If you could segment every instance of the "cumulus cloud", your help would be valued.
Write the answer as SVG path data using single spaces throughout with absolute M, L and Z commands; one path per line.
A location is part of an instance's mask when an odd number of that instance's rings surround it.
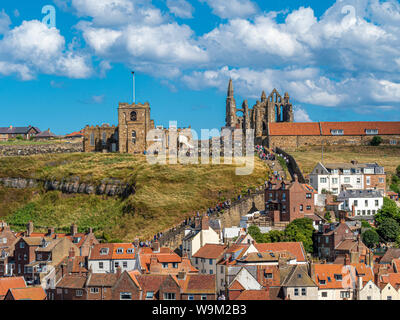
M 1 12 L 0 10 L 0 35 L 4 34 L 9 28 L 10 23 L 11 25 L 11 21 L 9 17 L 5 12 L 3 9 Z
M 169 9 L 171 13 L 180 18 L 188 19 L 193 18 L 193 14 L 194 10 L 193 6 L 187 1 L 185 0 L 167 0 L 167 6 Z
M 88 58 L 75 52 L 65 50 L 65 40 L 57 28 L 49 28 L 37 20 L 25 21 L 20 25 L 6 32 L 2 40 L 0 40 L 0 60 L 2 63 L 1 73 L 6 75 L 16 73 L 24 80 L 30 80 L 38 73 L 50 74 L 67 76 L 73 78 L 85 78 L 91 75 L 91 68 L 88 63 Z
M 294 118 L 295 122 L 312 122 L 311 118 L 310 117 L 307 112 L 303 108 L 299 107 L 296 107 L 294 110 Z
M 258 10 L 257 5 L 250 0 L 232 0 L 228 1 L 224 0 L 200 0 L 200 2 L 204 2 L 208 4 L 212 10 L 213 14 L 225 19 L 226 18 L 245 18 L 255 14 Z

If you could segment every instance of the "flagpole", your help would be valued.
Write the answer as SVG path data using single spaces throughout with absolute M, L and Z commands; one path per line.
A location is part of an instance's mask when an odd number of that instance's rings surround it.
M 134 104 L 136 99 L 135 98 L 135 73 L 136 72 L 132 71 L 133 81 L 133 102 Z

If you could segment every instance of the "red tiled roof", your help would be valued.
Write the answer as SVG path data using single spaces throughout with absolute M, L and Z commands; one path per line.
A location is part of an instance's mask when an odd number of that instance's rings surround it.
M 85 275 L 68 275 L 64 276 L 56 286 L 56 287 L 61 288 L 65 288 L 78 289 L 83 288 L 86 282 L 87 278 L 87 276 Z
M 298 263 L 299 262 L 305 262 L 307 261 L 304 248 L 302 243 L 300 242 L 278 242 L 274 243 L 262 243 L 254 244 L 254 245 L 259 252 L 265 252 L 269 251 L 276 252 L 286 251 L 290 253 L 296 257 Z
M 315 268 L 314 281 L 320 289 L 342 289 L 346 287 L 353 288 L 355 284 L 353 280 L 352 275 L 354 276 L 354 272 L 355 268 L 350 266 L 345 266 L 342 264 L 315 264 L 313 267 Z M 343 280 L 336 280 L 334 275 L 341 275 Z M 324 280 L 326 284 L 321 284 L 319 280 Z
M 400 122 L 321 122 L 322 135 L 328 136 L 332 135 L 330 130 L 341 129 L 344 131 L 344 135 L 366 135 L 365 130 L 368 129 L 377 129 L 379 135 L 392 134 L 400 134 Z
M 135 254 L 136 250 L 133 244 L 131 243 L 106 243 L 102 244 L 97 244 L 91 249 L 89 257 L 90 260 L 102 260 L 123 259 L 135 259 Z M 100 254 L 100 252 L 102 248 L 108 248 L 108 254 Z M 116 253 L 119 248 L 123 248 L 123 253 Z M 133 249 L 132 253 L 127 253 L 127 249 Z
M 320 136 L 320 131 L 319 124 L 310 122 L 308 123 L 268 123 L 269 129 L 269 135 L 274 136 L 281 136 L 281 135 L 285 136 L 308 135 Z
M 69 134 L 65 135 L 65 137 L 73 137 L 77 136 L 79 137 L 84 135 L 84 129 L 81 130 L 76 132 L 73 132 Z
M 232 282 L 229 288 L 229 290 L 245 290 L 245 289 L 241 284 L 239 281 L 235 280 L 236 281 Z
M 235 300 L 270 300 L 270 295 L 268 290 L 246 290 L 242 292 Z
M 0 278 L 0 296 L 5 296 L 7 292 L 10 288 L 24 288 L 27 286 L 23 277 L 8 277 L 6 278 Z
M 180 286 L 183 290 L 183 293 L 192 294 L 216 294 L 216 275 L 196 274 L 192 274 L 190 275 L 186 275 L 186 278 L 181 280 L 177 280 Z
M 222 255 L 226 248 L 226 246 L 221 244 L 206 244 L 197 251 L 193 256 L 193 257 L 198 258 L 212 259 L 216 259 L 220 257 Z
M 46 294 L 43 288 L 41 287 L 31 287 L 29 288 L 18 288 L 10 289 L 10 292 L 14 299 L 15 300 L 45 300 L 46 296 Z

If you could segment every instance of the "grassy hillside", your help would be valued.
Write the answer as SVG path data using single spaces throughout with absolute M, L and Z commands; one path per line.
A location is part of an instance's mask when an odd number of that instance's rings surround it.
M 136 193 L 128 198 L 123 199 L 92 195 L 66 195 L 57 191 L 47 192 L 43 190 L 20 190 L 0 188 L 1 213 L 16 229 L 21 228 L 31 219 L 38 226 L 53 226 L 60 229 L 66 228 L 73 222 L 78 223 L 82 228 L 93 227 L 100 237 L 104 231 L 110 239 L 131 240 L 136 236 L 147 238 L 180 222 L 194 212 L 204 210 L 208 207 L 213 206 L 220 200 L 229 199 L 250 188 L 261 185 L 267 177 L 269 171 L 262 162 L 256 159 L 255 168 L 250 176 L 237 176 L 233 165 L 149 165 L 145 157 L 120 154 L 79 154 L 41 155 L 26 157 L 0 158 L 0 177 L 19 177 L 41 179 L 61 179 L 71 177 L 78 177 L 84 182 L 97 183 L 106 178 L 116 178 L 136 185 Z
M 372 163 L 376 162 L 380 165 L 384 166 L 387 173 L 391 175 L 395 172 L 395 168 L 400 164 L 400 146 L 380 146 L 376 147 L 372 146 L 324 146 L 324 163 L 343 162 L 349 162 L 352 160 L 356 160 L 360 163 Z M 309 174 L 318 162 L 321 161 L 321 146 L 308 146 L 295 149 L 288 148 L 284 150 L 288 151 L 294 157 L 305 175 Z

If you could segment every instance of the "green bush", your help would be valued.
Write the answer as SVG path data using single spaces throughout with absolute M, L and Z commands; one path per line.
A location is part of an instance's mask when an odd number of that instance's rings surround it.
M 393 242 L 397 240 L 400 234 L 400 228 L 399 224 L 395 220 L 391 218 L 387 218 L 379 225 L 378 230 L 377 228 L 378 233 L 383 240 L 387 242 Z
M 370 144 L 373 146 L 379 146 L 383 141 L 383 139 L 379 136 L 375 136 L 371 139 Z
M 370 230 L 366 230 L 362 235 L 362 239 L 364 243 L 367 247 L 372 248 L 379 244 L 379 236 L 375 229 L 368 229 Z

